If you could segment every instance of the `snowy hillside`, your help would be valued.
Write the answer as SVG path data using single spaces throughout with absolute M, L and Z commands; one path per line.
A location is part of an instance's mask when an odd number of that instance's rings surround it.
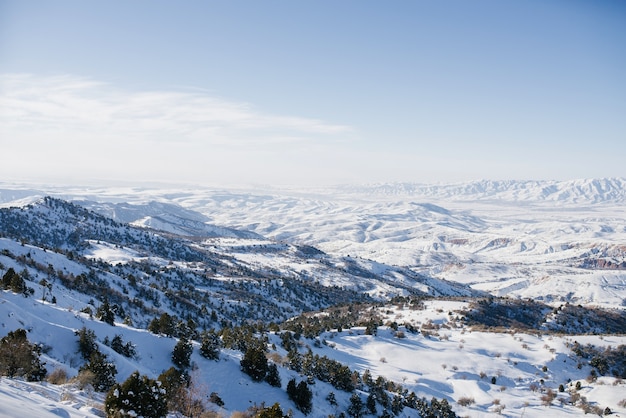
M 115 369 L 115 381 L 122 383 L 135 371 L 154 380 L 176 365 L 193 378 L 181 408 L 201 405 L 207 416 L 251 416 L 277 403 L 296 417 L 361 416 L 484 416 L 495 413 L 513 417 L 574 416 L 611 411 L 616 416 L 626 415 L 624 390 L 626 337 L 624 245 L 626 234 L 624 207 L 618 200 L 539 202 L 437 200 L 295 191 L 244 191 L 140 189 L 22 188 L 0 187 L 0 273 L 3 289 L 0 293 L 0 339 L 21 328 L 40 350 L 50 382 L 27 382 L 22 378 L 0 378 L 0 416 L 17 416 L 21 410 L 34 416 L 102 417 L 106 392 L 95 392 L 86 373 L 94 360 L 84 356 L 79 339 L 93 331 L 94 346 Z M 277 372 L 278 379 L 253 378 L 256 369 L 245 366 L 256 349 Z M 288 390 L 290 380 L 310 391 L 310 411 Z M 186 367 L 173 352 L 187 340 L 192 350 Z M 519 299 L 487 298 L 485 292 Z M 209 341 L 218 351 L 202 351 Z
M 299 372 L 288 362 L 291 355 L 282 336 L 289 331 L 267 334 L 268 357 L 278 365 L 281 387 L 274 387 L 265 382 L 255 382 L 239 368 L 244 354 L 238 350 L 221 348 L 217 361 L 204 358 L 199 351 L 200 342 L 194 342 L 190 370 L 198 396 L 208 409 L 226 418 L 235 412 L 278 402 L 286 413 L 289 409 L 295 417 L 304 417 L 284 391 L 289 380 L 308 381 L 312 395 L 311 417 L 325 417 L 349 411 L 355 394 L 361 400 L 363 416 L 381 416 L 385 411 L 396 410 L 399 417 L 417 417 L 419 408 L 432 407 L 432 400 L 445 401 L 458 416 L 480 417 L 495 413 L 512 417 L 569 417 L 605 412 L 607 408 L 618 416 L 626 415 L 626 399 L 623 380 L 609 375 L 598 375 L 588 359 L 575 355 L 576 344 L 593 344 L 602 352 L 608 347 L 625 347 L 626 336 L 573 336 L 511 330 L 502 333 L 473 330 L 459 319 L 468 303 L 456 301 L 432 300 L 420 306 L 400 303 L 369 310 L 368 315 L 377 317 L 380 324 L 371 331 L 365 325 L 330 329 L 310 338 L 301 338 L 298 343 L 304 369 Z M 102 405 L 105 395 L 81 384 L 79 368 L 84 363 L 78 351 L 78 338 L 74 332 L 84 327 L 94 331 L 98 347 L 117 367 L 116 379 L 121 382 L 135 370 L 154 378 L 172 366 L 172 353 L 178 339 L 155 334 L 117 322 L 112 326 L 77 311 L 77 307 L 87 303 L 77 294 L 55 286 L 56 304 L 4 291 L 0 305 L 3 331 L 25 327 L 29 339 L 44 346 L 43 358 L 50 373 L 64 370 L 71 380 L 63 384 L 40 383 L 4 378 L 0 380 L 0 416 L 16 417 L 26 412 L 35 416 L 102 417 Z M 348 365 L 358 376 L 353 390 L 339 389 L 324 379 L 319 368 L 307 371 L 308 361 L 326 359 Z M 116 337 L 132 342 L 139 356 L 132 358 L 123 357 L 102 342 Z M 218 394 L 222 406 L 208 401 L 208 394 Z M 371 393 L 376 393 L 372 407 L 376 414 L 367 412 Z

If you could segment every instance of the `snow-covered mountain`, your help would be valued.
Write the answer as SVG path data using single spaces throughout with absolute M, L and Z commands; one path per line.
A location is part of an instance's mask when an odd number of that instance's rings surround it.
M 493 200 L 511 202 L 543 202 L 566 203 L 622 203 L 626 201 L 626 180 L 622 178 L 606 178 L 602 179 L 587 179 L 563 181 L 517 181 L 513 180 L 503 181 L 485 180 L 462 183 L 437 185 L 412 183 L 392 183 L 357 186 L 349 185 L 337 188 L 345 193 L 390 196 L 408 196 L 416 198 L 422 198 L 456 200 Z
M 0 275 L 12 270 L 25 280 L 24 294 L 15 294 L 13 284 L 0 292 L 1 337 L 16 329 L 26 329 L 29 340 L 39 345 L 49 374 L 62 369 L 73 380 L 60 386 L 5 378 L 0 379 L 0 415 L 13 416 L 21 412 L 39 416 L 89 417 L 102 415 L 103 393 L 92 392 L 77 375 L 86 361 L 79 353 L 76 332 L 83 327 L 94 332 L 96 346 L 117 368 L 116 381 L 122 382 L 135 370 L 153 379 L 173 365 L 172 350 L 185 335 L 192 338 L 191 368 L 197 400 L 219 417 L 278 403 L 286 413 L 289 408 L 295 417 L 304 417 L 285 391 L 289 380 L 308 382 L 313 402 L 311 417 L 349 414 L 356 398 L 363 403 L 361 414 L 415 417 L 437 408 L 473 418 L 498 413 L 508 416 L 579 416 L 590 412 L 626 414 L 623 386 L 620 365 L 611 363 L 610 356 L 621 355 L 626 340 L 620 335 L 568 335 L 588 332 L 613 334 L 624 328 L 624 260 L 625 214 L 621 200 L 562 201 L 470 199 L 423 199 L 409 196 L 293 190 L 136 189 L 4 186 L 0 188 Z M 280 388 L 254 380 L 242 370 L 246 331 L 264 342 L 270 362 L 278 366 Z M 202 329 L 225 330 L 217 362 L 201 356 Z M 345 365 L 353 372 L 348 384 L 329 378 L 327 367 Z M 164 313 L 173 318 L 173 337 L 150 327 Z M 111 347 L 115 337 L 132 344 L 138 355 L 127 357 Z M 113 325 L 98 319 L 105 302 L 111 305 Z M 511 302 L 485 296 L 485 292 L 522 298 Z M 294 346 L 303 360 L 304 370 L 294 364 Z M 207 394 L 217 394 L 223 405 L 208 401 Z M 421 300 L 425 296 L 445 296 L 453 299 Z M 608 305 L 609 311 L 580 305 Z M 365 405 L 374 392 L 373 406 Z
M 319 189 L 274 189 L 227 190 L 204 188 L 105 188 L 55 187 L 39 188 L 18 186 L 0 187 L 0 205 L 22 205 L 46 194 L 76 201 L 105 215 L 128 222 L 189 236 L 249 237 L 251 233 L 279 242 L 302 245 L 312 245 L 329 254 L 340 257 L 349 256 L 387 265 L 401 266 L 427 276 L 468 284 L 474 288 L 499 295 L 588 304 L 624 305 L 626 221 L 624 200 L 626 182 L 623 178 L 563 181 L 484 181 L 450 185 L 401 184 Z

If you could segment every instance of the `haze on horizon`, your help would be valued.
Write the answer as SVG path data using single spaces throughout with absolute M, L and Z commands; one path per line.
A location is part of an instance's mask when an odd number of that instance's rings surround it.
M 626 4 L 617 1 L 431 2 L 320 1 L 316 2 L 120 1 L 97 2 L 0 0 L 0 175 L 3 180 L 74 183 L 105 181 L 223 184 L 315 185 L 401 181 L 426 183 L 467 181 L 478 179 L 556 179 L 625 177 L 626 127 Z

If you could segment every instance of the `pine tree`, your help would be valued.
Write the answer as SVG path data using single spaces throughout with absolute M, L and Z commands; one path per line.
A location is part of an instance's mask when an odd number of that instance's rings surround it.
M 404 408 L 403 400 L 401 396 L 399 395 L 395 395 L 392 401 L 391 405 L 391 409 L 394 415 L 397 415 L 401 413 Z
M 349 406 L 347 411 L 349 416 L 355 418 L 359 418 L 363 416 L 363 403 L 360 397 L 357 393 L 355 393 L 351 396 L 350 401 L 350 406 Z
M 97 350 L 96 337 L 94 331 L 83 327 L 79 331 L 75 331 L 75 335 L 79 336 L 78 345 L 78 350 L 81 355 L 83 359 L 88 360 L 93 352 Z
M 192 344 L 185 338 L 180 338 L 174 348 L 172 355 L 172 361 L 178 368 L 182 370 L 186 369 L 190 367 L 190 357 L 192 353 L 193 349 Z
M 366 401 L 366 407 L 368 411 L 372 414 L 376 414 L 376 398 L 374 394 L 370 393 L 367 398 Z
M 102 305 L 97 309 L 96 314 L 96 318 L 110 325 L 114 326 L 115 313 L 113 311 L 109 303 L 108 298 L 105 297 Z
M 128 342 L 124 343 L 120 334 L 115 335 L 111 341 L 110 346 L 114 351 L 125 356 L 126 357 L 131 358 L 135 357 L 136 353 L 135 347 L 132 343 Z
M 15 293 L 22 294 L 25 296 L 28 296 L 29 290 L 24 280 L 13 268 L 9 268 L 3 276 L 2 281 L 2 285 L 3 289 L 8 289 Z
M 161 387 L 166 391 L 166 394 L 168 409 L 172 411 L 182 409 L 182 403 L 184 403 L 185 392 L 188 384 L 189 384 L 189 376 L 184 372 L 174 367 L 170 367 L 169 369 L 163 372 L 158 376 L 157 380 L 161 383 Z
M 105 400 L 105 411 L 108 417 L 114 418 L 123 417 L 141 417 L 159 418 L 167 416 L 167 400 L 165 391 L 161 386 L 160 382 L 151 379 L 144 375 L 140 376 L 138 370 L 131 374 L 129 378 L 121 384 L 115 384 L 109 391 Z
M 246 351 L 240 363 L 242 371 L 250 376 L 255 381 L 262 381 L 266 376 L 268 369 L 268 362 L 264 352 L 260 347 L 251 346 Z
M 265 379 L 271 386 L 276 387 L 281 387 L 281 381 L 279 372 L 277 367 L 275 363 L 270 363 L 268 366 L 268 370 Z

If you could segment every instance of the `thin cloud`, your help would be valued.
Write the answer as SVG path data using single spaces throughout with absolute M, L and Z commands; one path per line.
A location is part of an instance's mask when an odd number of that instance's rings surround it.
M 316 119 L 268 114 L 257 110 L 250 104 L 230 101 L 197 92 L 159 91 L 137 92 L 120 90 L 107 84 L 88 79 L 70 76 L 42 77 L 24 74 L 0 75 L 0 119 L 5 131 L 22 130 L 62 134 L 68 137 L 90 133 L 99 138 L 103 137 L 132 139 L 150 142 L 198 142 L 204 144 L 221 144 L 316 141 L 322 138 L 326 140 L 338 139 L 352 132 L 351 127 L 328 123 Z

